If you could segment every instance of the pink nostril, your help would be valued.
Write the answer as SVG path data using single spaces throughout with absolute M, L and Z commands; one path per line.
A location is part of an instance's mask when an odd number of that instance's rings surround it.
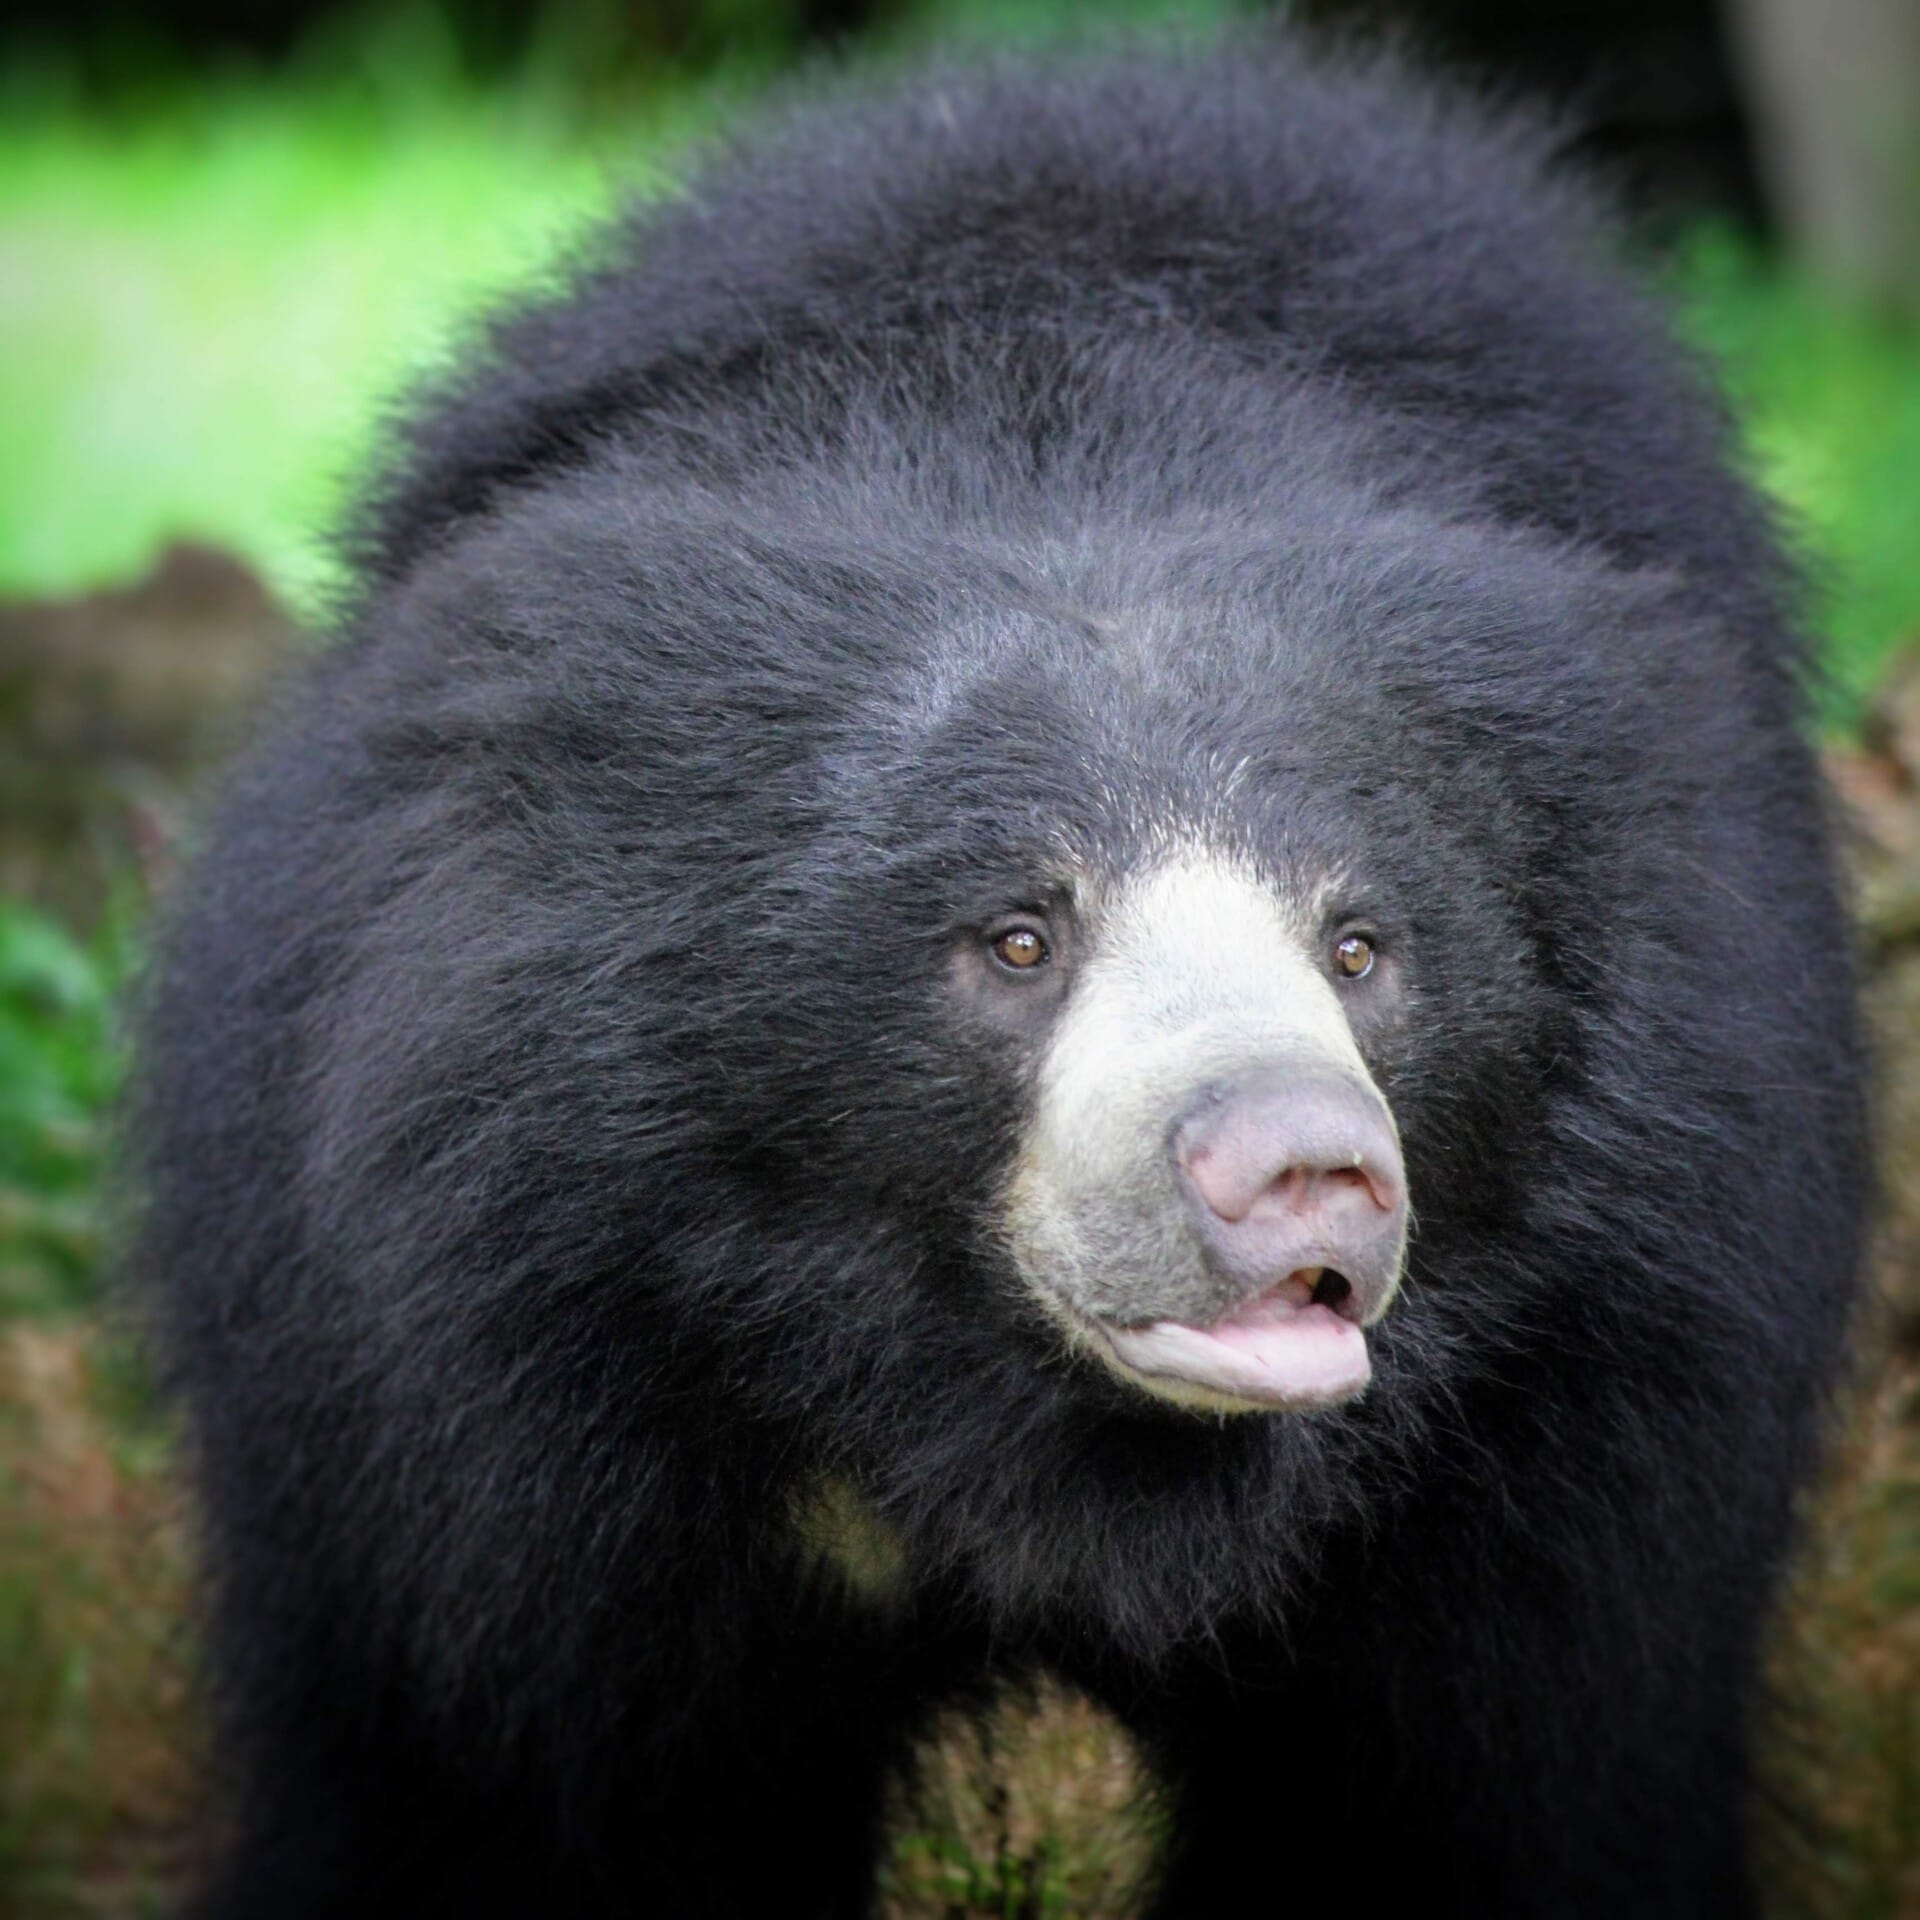
M 1210 1211 L 1222 1219 L 1233 1222 L 1243 1219 L 1259 1196 L 1260 1188 L 1246 1179 L 1244 1168 L 1234 1164 L 1238 1156 L 1207 1148 L 1189 1149 L 1183 1147 L 1176 1156 L 1188 1182 Z
M 1330 1194 L 1350 1195 L 1383 1210 L 1390 1210 L 1395 1204 L 1395 1193 L 1390 1181 L 1376 1175 L 1372 1169 L 1364 1165 L 1332 1168 L 1318 1176 Z
M 1310 1165 L 1283 1165 L 1276 1171 L 1267 1170 L 1273 1156 L 1260 1154 L 1236 1149 L 1232 1144 L 1181 1155 L 1187 1178 L 1211 1212 L 1228 1222 L 1314 1212 L 1341 1213 L 1360 1203 L 1388 1208 L 1392 1200 L 1381 1198 L 1368 1174 L 1359 1167 L 1318 1167 Z
M 1358 1167 L 1319 1168 L 1295 1166 L 1283 1170 L 1257 1191 L 1238 1215 L 1221 1212 L 1202 1185 L 1202 1196 L 1225 1219 L 1263 1219 L 1289 1215 L 1341 1216 L 1361 1209 L 1369 1211 L 1392 1203 L 1380 1200 L 1371 1179 Z M 1237 1202 L 1241 1195 L 1233 1194 L 1230 1199 Z

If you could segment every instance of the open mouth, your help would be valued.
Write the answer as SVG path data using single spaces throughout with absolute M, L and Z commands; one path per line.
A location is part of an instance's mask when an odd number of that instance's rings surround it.
M 1303 1266 L 1205 1326 L 1167 1319 L 1128 1326 L 1089 1322 L 1124 1371 L 1164 1398 L 1222 1410 L 1314 1410 L 1338 1405 L 1358 1394 L 1370 1380 L 1371 1363 L 1352 1285 L 1333 1268 Z

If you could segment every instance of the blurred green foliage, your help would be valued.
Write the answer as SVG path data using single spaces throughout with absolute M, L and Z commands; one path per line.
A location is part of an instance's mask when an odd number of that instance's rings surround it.
M 1705 229 L 1693 235 L 1675 262 L 1670 280 L 1688 331 L 1718 365 L 1743 428 L 1756 473 L 1785 509 L 1788 526 L 1814 573 L 1816 619 L 1832 681 L 1834 718 L 1850 719 L 1892 647 L 1920 640 L 1920 337 L 1836 304 L 1805 278 L 1726 229 Z
M 118 1081 L 119 1055 L 113 1039 L 112 993 L 124 969 L 128 943 L 120 915 L 84 945 L 48 916 L 20 903 L 0 900 L 0 1320 L 14 1313 L 86 1307 L 96 1299 L 105 1118 Z
M 474 92 L 452 86 L 430 47 L 401 41 L 346 82 L 217 85 L 114 124 L 69 106 L 0 114 L 0 485 L 0 591 L 63 592 L 135 574 L 168 536 L 192 533 L 246 553 L 296 603 L 307 603 L 325 572 L 318 540 L 381 397 L 445 346 L 454 317 L 529 275 L 607 199 L 611 174 L 651 181 L 646 163 L 715 111 L 709 97 L 670 93 L 635 102 L 619 124 L 587 124 L 543 90 Z

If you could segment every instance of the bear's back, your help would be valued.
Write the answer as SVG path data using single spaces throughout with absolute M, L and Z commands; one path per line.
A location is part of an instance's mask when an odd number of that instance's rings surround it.
M 1597 546 L 1616 561 L 1674 571 L 1773 661 L 1795 657 L 1780 614 L 1787 584 L 1761 512 L 1728 470 L 1726 421 L 1708 388 L 1611 262 L 1609 241 L 1582 186 L 1553 176 L 1551 129 L 1414 81 L 1388 59 L 1329 61 L 1289 35 L 1260 34 L 1215 48 L 955 66 L 906 91 L 849 82 L 802 99 L 695 176 L 687 196 L 633 208 L 566 288 L 496 323 L 452 380 L 415 407 L 354 544 L 369 579 L 394 579 L 461 521 L 618 443 L 672 477 L 734 485 L 757 453 L 751 419 L 776 424 L 789 462 L 797 423 L 895 406 L 937 410 L 944 380 L 1000 381 L 1010 415 L 1044 436 L 1050 414 L 1085 407 L 1078 374 L 1135 357 L 1144 405 L 1164 367 L 1214 365 L 1319 389 L 1374 421 L 1439 494 L 1469 488 L 1500 517 Z

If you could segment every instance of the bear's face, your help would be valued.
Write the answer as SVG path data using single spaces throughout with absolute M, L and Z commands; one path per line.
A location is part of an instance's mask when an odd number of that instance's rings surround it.
M 1089 886 L 996 922 L 953 954 L 953 990 L 986 1018 L 1044 1024 L 1033 1107 L 1001 1199 L 1003 1238 L 1021 1279 L 1073 1345 L 1160 1398 L 1214 1410 L 1319 1408 L 1352 1397 L 1370 1377 L 1364 1328 L 1386 1313 L 1401 1276 L 1409 1205 L 1396 1124 L 1356 1042 L 1348 1008 L 1394 994 L 1395 967 L 1372 930 L 1342 917 L 1330 900 L 1284 893 L 1247 862 L 1194 845 L 1174 847 L 1102 893 Z

